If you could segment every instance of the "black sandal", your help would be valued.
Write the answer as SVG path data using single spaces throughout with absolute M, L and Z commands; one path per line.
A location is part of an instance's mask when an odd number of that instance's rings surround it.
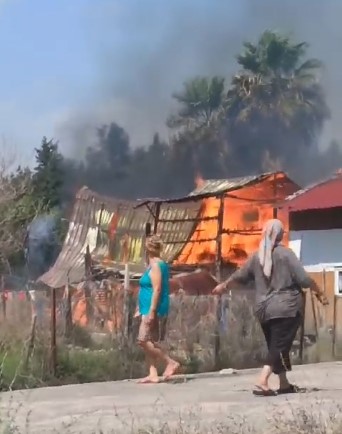
M 301 390 L 296 386 L 291 384 L 286 388 L 284 389 L 278 389 L 277 392 L 278 395 L 286 394 L 290 394 L 297 393 Z
M 265 390 L 260 387 L 258 387 L 252 391 L 253 395 L 259 397 L 270 397 L 277 396 L 277 393 L 271 389 Z

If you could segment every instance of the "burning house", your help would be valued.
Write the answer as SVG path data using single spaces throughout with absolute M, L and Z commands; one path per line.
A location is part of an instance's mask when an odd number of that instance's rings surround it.
M 74 321 L 81 325 L 86 325 L 89 319 L 90 313 L 107 322 L 110 328 L 119 326 L 122 319 L 122 309 L 123 297 L 122 284 L 125 274 L 125 268 L 129 267 L 129 279 L 133 288 L 145 268 L 144 241 L 146 226 L 150 227 L 153 223 L 153 217 L 146 208 L 135 209 L 136 203 L 113 199 L 101 196 L 84 186 L 77 194 L 75 203 L 67 234 L 61 251 L 54 265 L 38 279 L 39 283 L 51 288 L 58 289 L 59 298 L 66 297 L 65 287 L 73 301 L 72 309 Z M 200 202 L 188 209 L 181 205 L 163 210 L 160 214 L 160 218 L 175 221 L 171 231 L 169 224 L 159 229 L 165 243 L 164 255 L 167 262 L 172 263 L 183 247 L 184 241 L 190 236 L 193 226 L 193 222 L 199 212 Z M 88 306 L 90 293 L 94 294 L 94 304 L 92 308 Z M 108 306 L 116 306 L 115 312 Z M 188 222 L 182 221 L 189 218 Z
M 73 319 L 80 324 L 87 324 L 91 311 L 111 328 L 116 328 L 121 324 L 124 299 L 122 281 L 128 268 L 131 287 L 134 291 L 145 266 L 144 241 L 146 230 L 160 234 L 164 242 L 164 258 L 171 264 L 172 278 L 171 287 L 174 292 L 182 290 L 192 294 L 209 294 L 215 283 L 215 279 L 221 279 L 221 272 L 229 273 L 245 261 L 248 255 L 257 248 L 263 223 L 277 214 L 277 204 L 300 188 L 282 172 L 223 180 L 198 181 L 197 188 L 187 196 L 174 199 L 152 199 L 142 200 L 137 203 L 105 198 L 84 187 L 78 192 L 67 235 L 61 252 L 54 265 L 39 278 L 39 282 L 51 288 L 57 288 L 64 297 L 71 291 L 73 295 Z M 87 305 L 90 293 L 94 294 L 95 304 L 92 308 Z M 117 307 L 115 313 L 112 307 L 115 303 Z M 283 222 L 287 228 L 286 217 Z
M 289 195 L 300 189 L 284 172 L 276 172 L 223 180 L 200 180 L 196 189 L 185 197 L 174 199 L 145 200 L 140 203 L 139 207 L 145 206 L 149 210 L 154 222 L 154 232 L 162 233 L 167 226 L 171 231 L 176 230 L 175 224 L 193 222 L 193 226 L 190 236 L 180 239 L 180 234 L 177 242 L 182 245 L 173 261 L 174 267 L 186 267 L 209 266 L 219 279 L 221 269 L 225 268 L 228 272 L 242 264 L 250 253 L 256 250 L 260 239 L 261 232 L 264 222 L 278 214 L 277 205 Z M 164 217 L 172 206 L 183 206 L 190 212 L 196 204 L 199 204 L 197 215 L 193 218 L 186 217 L 178 221 Z M 283 220 L 287 229 L 287 214 L 280 211 L 278 217 Z

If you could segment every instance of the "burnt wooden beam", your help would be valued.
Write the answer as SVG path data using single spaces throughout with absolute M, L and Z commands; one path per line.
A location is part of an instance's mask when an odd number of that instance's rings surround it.
M 197 222 L 208 221 L 217 220 L 217 219 L 216 215 L 215 217 L 205 217 L 199 218 L 193 217 L 195 218 L 191 218 L 167 219 L 159 219 L 158 222 L 163 223 L 178 223 Z
M 217 218 L 217 226 L 216 247 L 216 258 L 215 262 L 216 266 L 216 277 L 219 282 L 221 278 L 222 253 L 222 240 L 223 228 L 224 206 L 224 196 L 223 194 L 220 198 L 220 202 L 219 207 Z
M 160 223 L 159 217 L 160 219 L 160 215 L 161 203 L 156 203 L 155 206 L 154 224 L 153 233 L 156 234 L 157 234 L 158 226 L 159 221 Z

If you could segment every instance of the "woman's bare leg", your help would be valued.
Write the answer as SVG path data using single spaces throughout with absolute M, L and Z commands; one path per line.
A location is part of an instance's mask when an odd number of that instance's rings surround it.
M 141 342 L 140 345 L 143 349 L 145 353 L 146 361 L 147 366 L 149 374 L 148 376 L 137 381 L 142 384 L 151 383 L 158 383 L 159 379 L 157 370 L 156 365 L 156 358 L 152 355 L 151 354 L 148 348 L 147 342 Z
M 265 391 L 269 390 L 269 387 L 268 382 L 270 377 L 272 373 L 272 369 L 271 366 L 267 365 L 264 365 L 261 372 L 259 379 L 259 380 L 256 385 L 258 387 Z
M 160 359 L 166 364 L 165 369 L 162 376 L 166 379 L 172 376 L 176 373 L 180 366 L 180 364 L 169 356 L 167 352 L 162 348 L 160 344 L 156 343 L 154 343 L 155 348 L 159 350 L 163 355 L 164 356 Z
M 175 373 L 179 367 L 179 363 L 174 360 L 165 352 L 161 348 L 150 341 L 139 344 L 144 348 L 145 353 L 149 355 L 150 359 L 156 360 L 160 360 L 166 364 L 166 367 L 162 377 L 167 378 L 175 374 Z

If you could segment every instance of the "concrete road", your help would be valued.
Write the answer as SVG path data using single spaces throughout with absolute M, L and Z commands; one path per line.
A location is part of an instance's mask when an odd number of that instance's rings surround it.
M 174 382 L 155 385 L 139 385 L 132 381 L 87 384 L 38 389 L 31 391 L 22 391 L 2 393 L 0 402 L 2 419 L 7 419 L 22 433 L 105 433 L 120 432 L 131 433 L 141 426 L 161 426 L 165 423 L 171 424 L 179 424 L 181 419 L 185 425 L 197 425 L 206 426 L 233 418 L 239 421 L 243 417 L 248 423 L 263 426 L 272 415 L 291 413 L 293 409 L 302 406 L 310 407 L 314 406 L 335 408 L 338 404 L 342 405 L 342 363 L 326 363 L 295 367 L 290 379 L 300 386 L 308 388 L 307 393 L 269 398 L 254 398 L 250 392 L 256 375 L 256 370 L 239 371 L 235 374 L 210 374 L 191 377 L 178 377 Z

